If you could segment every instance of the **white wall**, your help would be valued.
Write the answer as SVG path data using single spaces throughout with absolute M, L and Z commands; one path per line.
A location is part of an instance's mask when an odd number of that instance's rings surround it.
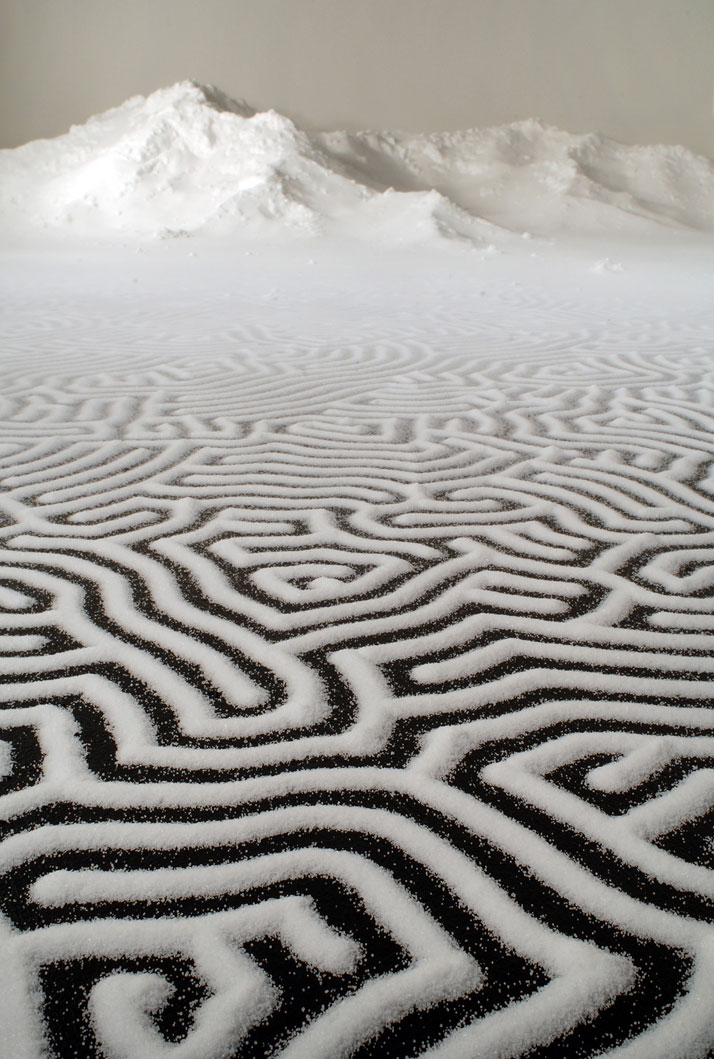
M 128 97 L 186 78 L 211 82 L 259 107 L 274 107 L 313 127 L 445 129 L 498 123 L 535 115 L 574 131 L 600 130 L 628 142 L 679 142 L 713 156 L 714 0 L 0 0 L 0 142 L 7 147 L 43 135 L 53 135 Z

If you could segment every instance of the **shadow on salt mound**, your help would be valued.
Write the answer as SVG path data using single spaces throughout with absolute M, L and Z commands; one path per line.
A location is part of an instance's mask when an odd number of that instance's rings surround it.
M 597 135 L 575 136 L 532 119 L 497 128 L 422 135 L 402 133 L 307 133 L 276 111 L 259 112 L 211 87 L 185 81 L 145 97 L 137 96 L 54 139 L 37 141 L 0 154 L 0 222 L 6 231 L 18 233 L 44 229 L 87 235 L 123 234 L 143 239 L 202 232 L 265 237 L 326 235 L 403 244 L 456 238 L 481 245 L 500 243 L 518 233 L 649 231 L 667 227 L 714 228 L 714 163 L 677 147 L 626 147 Z
M 517 231 L 525 229 L 540 234 L 571 232 L 649 231 L 661 226 L 707 230 L 714 228 L 714 162 L 677 146 L 634 147 L 620 144 L 599 134 L 574 135 L 532 118 L 504 126 L 429 134 L 379 132 L 322 134 L 320 142 L 371 186 L 377 187 L 379 179 L 402 190 L 436 189 L 466 211 Z
M 389 189 L 370 198 L 348 214 L 333 218 L 323 228 L 332 234 L 354 237 L 366 237 L 396 245 L 418 244 L 425 241 L 446 239 L 466 242 L 491 249 L 496 241 L 502 243 L 512 238 L 512 234 L 461 209 L 436 191 L 416 192 L 402 192 Z

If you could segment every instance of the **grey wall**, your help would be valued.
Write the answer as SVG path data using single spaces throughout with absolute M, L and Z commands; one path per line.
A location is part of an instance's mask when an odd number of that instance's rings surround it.
M 7 147 L 41 136 L 51 136 L 128 97 L 186 78 L 211 82 L 261 108 L 273 107 L 312 127 L 443 129 L 498 123 L 535 115 L 574 131 L 600 130 L 628 142 L 678 142 L 714 156 L 712 101 L 714 61 L 714 0 L 0 0 L 0 143 Z

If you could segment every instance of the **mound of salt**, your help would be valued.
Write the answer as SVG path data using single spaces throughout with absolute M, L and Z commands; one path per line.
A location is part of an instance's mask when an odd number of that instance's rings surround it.
M 598 134 L 575 135 L 531 119 L 499 127 L 423 135 L 392 133 L 328 133 L 319 138 L 322 145 L 372 185 L 376 178 L 404 190 L 434 188 L 465 211 L 511 229 L 543 234 L 561 231 L 639 231 L 664 226 L 710 230 L 714 229 L 714 161 L 697 155 L 678 145 L 626 146 Z
M 0 153 L 0 223 L 7 232 L 46 229 L 71 230 L 81 234 L 122 233 L 146 238 L 206 232 L 240 232 L 247 235 L 324 234 L 402 242 L 454 236 L 489 243 L 507 238 L 507 229 L 531 232 L 641 230 L 664 225 L 708 230 L 714 227 L 714 163 L 677 146 L 626 147 L 596 134 L 575 136 L 532 120 L 490 129 L 438 134 L 373 133 L 307 133 L 276 111 L 258 112 L 212 88 L 184 81 L 146 97 L 138 96 L 53 140 L 40 140 Z

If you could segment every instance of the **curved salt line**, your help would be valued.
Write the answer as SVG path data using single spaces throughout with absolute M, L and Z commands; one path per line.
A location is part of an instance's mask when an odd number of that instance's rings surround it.
M 120 641 L 86 618 L 83 603 L 84 590 L 52 573 L 2 565 L 4 556 L 0 555 L 0 568 L 21 575 L 26 584 L 52 591 L 59 603 L 58 609 L 68 632 L 85 643 L 85 647 L 61 653 L 59 660 L 64 665 L 83 664 L 87 661 L 113 661 L 126 667 L 160 695 L 174 711 L 184 731 L 198 735 L 233 735 L 274 729 L 275 724 L 298 724 L 313 721 L 324 708 L 319 680 L 288 654 L 274 652 L 270 657 L 270 668 L 288 683 L 288 700 L 268 715 L 239 718 L 216 718 L 208 700 L 189 683 L 148 652 L 125 641 Z M 239 705 L 252 705 L 260 701 L 259 693 L 251 682 L 219 655 L 203 646 L 197 651 L 190 638 L 149 620 L 134 612 L 128 587 L 123 579 L 95 565 L 53 555 L 51 565 L 88 577 L 100 587 L 109 616 L 116 615 L 130 627 L 154 638 L 168 649 L 204 668 L 208 677 L 226 685 L 227 693 Z M 20 658 L 13 661 L 14 672 L 41 672 L 56 667 L 52 656 L 42 656 L 36 659 Z M 261 640 L 247 631 L 237 630 L 232 643 L 248 649 L 246 653 L 256 658 L 267 654 Z M 19 552 L 13 558 L 21 560 L 28 557 Z
M 582 944 L 556 933 L 522 911 L 473 861 L 423 826 L 384 810 L 347 806 L 303 805 L 266 811 L 236 820 L 207 821 L 200 824 L 80 824 L 61 827 L 46 825 L 32 834 L 8 838 L 0 850 L 5 868 L 50 852 L 115 848 L 171 850 L 236 844 L 272 835 L 327 827 L 338 831 L 353 830 L 386 838 L 414 859 L 428 867 L 500 937 L 553 974 L 564 973 L 570 962 L 560 963 L 562 956 Z M 592 914 L 631 932 L 696 953 L 712 941 L 712 932 L 698 921 L 644 904 L 606 884 L 521 825 L 463 793 L 422 776 L 422 801 L 459 821 L 471 819 L 471 828 L 529 867 L 567 899 L 578 893 L 577 904 Z M 98 891 L 92 891 L 94 871 L 84 872 L 63 871 L 35 884 L 33 892 L 41 902 L 61 905 L 78 897 L 87 901 L 120 898 L 123 891 L 122 872 L 100 872 L 97 878 Z M 170 897 L 172 879 L 181 880 L 180 869 L 167 869 L 158 878 Z M 390 777 L 396 790 L 412 793 L 415 785 L 399 775 Z M 368 790 L 366 781 L 373 778 L 355 771 L 356 789 Z
M 241 841 L 253 835 L 279 833 L 296 825 L 299 829 L 321 826 L 352 828 L 385 836 L 437 873 L 472 910 L 509 943 L 562 979 L 559 988 L 543 990 L 522 1003 L 528 1009 L 522 1018 L 539 1018 L 551 1033 L 555 1025 L 564 1030 L 573 1018 L 573 1006 L 578 1009 L 578 1017 L 597 1008 L 627 983 L 630 973 L 627 960 L 593 952 L 592 947 L 557 934 L 528 917 L 467 859 L 425 829 L 383 811 L 321 806 L 302 807 L 265 813 L 251 819 L 206 825 L 201 837 L 192 829 L 201 843 L 223 838 L 228 841 Z M 86 901 L 110 899 L 130 886 L 137 873 L 70 873 L 48 876 L 35 886 L 34 893 L 45 901 L 62 901 L 64 895 Z M 226 886 L 225 878 L 236 878 L 235 885 L 245 885 L 259 864 L 281 857 L 298 859 L 299 854 L 279 854 L 218 872 L 218 880 L 207 876 L 203 885 L 199 880 L 200 872 L 188 870 L 189 874 L 173 870 L 147 874 L 157 880 L 157 895 L 186 892 L 197 886 Z M 303 870 L 313 871 L 325 855 L 312 849 L 303 853 Z M 192 825 L 171 825 L 171 832 L 165 831 L 164 842 L 178 831 L 187 836 Z M 120 825 L 123 843 L 130 839 L 132 825 Z M 507 1036 L 509 1028 L 501 1026 L 501 1034 Z M 151 893 L 151 881 L 141 877 L 148 887 Z M 255 881 L 267 878 L 258 874 Z M 116 824 L 110 831 L 118 833 Z M 304 1054 L 301 1047 L 295 1054 Z
M 426 1007 L 446 997 L 457 996 L 478 986 L 481 975 L 476 964 L 454 944 L 413 899 L 381 869 L 348 852 L 318 851 L 273 854 L 220 872 L 225 881 L 218 884 L 239 887 L 263 885 L 289 878 L 302 878 L 306 873 L 325 872 L 355 889 L 370 911 L 409 953 L 412 963 L 407 969 L 366 983 L 352 998 L 344 999 L 314 1023 L 300 1043 L 300 1051 L 309 1046 L 314 1053 L 326 1058 L 335 1053 L 333 1049 L 357 1044 L 401 1010 L 405 1013 L 415 1006 Z M 134 933 L 140 947 L 154 953 L 157 942 L 163 949 L 172 934 L 187 935 L 191 930 L 184 921 L 162 920 L 135 924 L 135 930 L 123 930 L 123 924 L 102 921 L 94 923 L 94 948 L 101 950 L 104 935 L 118 932 L 124 946 Z M 261 906 L 231 912 L 221 912 L 197 919 L 197 927 L 203 921 L 228 921 L 231 935 L 240 937 L 235 920 L 244 922 L 242 934 L 245 938 L 275 932 L 274 917 L 261 912 Z M 83 945 L 82 931 L 65 924 L 33 932 L 26 937 L 30 958 L 36 960 L 49 945 L 65 947 L 78 932 Z M 312 947 L 312 962 L 329 967 L 324 944 Z M 333 971 L 349 969 L 344 944 L 332 962 Z M 306 944 L 297 930 L 290 939 L 292 949 L 305 959 Z M 202 883 L 189 872 L 180 874 L 188 888 Z M 212 975 L 214 988 L 224 987 L 225 970 L 222 975 Z M 201 1055 L 190 1035 L 187 1055 Z M 111 1008 L 103 1010 L 104 1022 L 111 1020 Z M 296 902 L 297 898 L 282 899 L 276 904 Z M 206 892 L 214 888 L 213 871 Z M 203 1019 L 201 1027 L 206 1031 L 208 1019 Z
M 296 656 L 301 650 L 325 649 L 360 695 L 357 727 L 333 738 L 308 735 L 289 748 L 277 726 L 270 732 L 274 742 L 268 748 L 162 747 L 139 703 L 91 673 L 2 685 L 2 698 L 29 722 L 52 707 L 23 707 L 23 701 L 65 693 L 81 694 L 101 712 L 118 741 L 120 761 L 147 760 L 192 769 L 299 759 L 301 754 L 368 752 L 382 745 L 394 715 L 423 710 L 473 708 L 447 690 L 442 697 L 399 696 L 390 689 L 380 669 L 393 659 L 407 665 L 421 664 L 420 652 L 475 648 L 469 639 L 493 633 L 508 640 L 493 652 L 470 657 L 475 686 L 469 702 L 485 710 L 491 692 L 504 709 L 519 687 L 535 687 L 540 675 L 532 672 L 523 680 L 479 687 L 479 668 L 488 658 L 508 661 L 534 636 L 555 647 L 532 649 L 545 656 L 566 646 L 577 658 L 595 660 L 598 648 L 623 667 L 646 665 L 662 675 L 661 658 L 670 656 L 668 677 L 676 676 L 687 698 L 669 699 L 670 704 L 605 703 L 596 699 L 606 685 L 614 694 L 628 689 L 649 696 L 672 688 L 665 679 L 638 684 L 625 679 L 593 686 L 590 669 L 575 675 L 576 692 L 596 697 L 590 706 L 552 703 L 460 725 L 458 712 L 423 737 L 423 752 L 413 761 L 408 789 L 412 797 L 430 799 L 471 830 L 480 827 L 580 905 L 580 893 L 607 918 L 610 906 L 627 921 L 632 909 L 586 872 L 569 871 L 567 860 L 500 814 L 490 813 L 434 777 L 445 776 L 473 743 L 525 733 L 566 718 L 616 723 L 658 724 L 685 734 L 688 726 L 711 732 L 704 705 L 673 705 L 674 701 L 706 704 L 706 682 L 680 678 L 709 668 L 711 601 L 691 595 L 708 587 L 707 574 L 687 572 L 677 583 L 649 578 L 648 566 L 653 570 L 664 549 L 681 548 L 684 562 L 697 562 L 714 537 L 703 515 L 710 511 L 711 493 L 702 462 L 712 456 L 705 357 L 690 350 L 703 331 L 666 322 L 595 331 L 583 325 L 583 307 L 576 299 L 551 310 L 562 314 L 558 327 L 545 337 L 534 328 L 534 306 L 545 313 L 541 294 L 521 290 L 483 304 L 494 305 L 481 339 L 483 347 L 477 359 L 473 342 L 474 326 L 453 300 L 448 311 L 429 316 L 421 324 L 426 342 L 411 351 L 407 342 L 377 349 L 368 361 L 363 338 L 378 327 L 364 323 L 357 342 L 344 349 L 317 348 L 313 332 L 297 339 L 252 331 L 249 326 L 223 339 L 207 326 L 217 302 L 206 303 L 180 345 L 162 339 L 162 357 L 192 346 L 203 354 L 201 330 L 208 334 L 217 352 L 211 354 L 205 385 L 185 370 L 182 382 L 158 365 L 155 374 L 123 367 L 120 378 L 109 357 L 96 351 L 96 370 L 123 396 L 138 395 L 133 405 L 88 400 L 101 377 L 74 381 L 48 355 L 34 357 L 58 373 L 39 402 L 26 401 L 19 378 L 10 388 L 18 392 L 13 436 L 34 445 L 33 435 L 49 423 L 51 389 L 76 397 L 59 412 L 57 432 L 63 445 L 121 429 L 157 453 L 166 445 L 162 425 L 174 431 L 177 438 L 191 439 L 184 454 L 154 480 L 117 494 L 97 491 L 90 476 L 76 483 L 81 495 L 65 503 L 63 497 L 32 512 L 30 503 L 15 526 L 2 526 L 11 565 L 36 570 L 57 555 L 68 561 L 85 562 L 87 583 L 98 584 L 88 574 L 104 562 L 117 562 L 113 572 L 120 581 L 130 569 L 153 591 L 161 613 L 163 586 L 171 587 L 182 636 L 201 638 L 177 582 L 158 556 L 141 568 L 133 564 L 134 544 L 151 542 L 162 534 L 184 534 L 186 570 L 191 577 L 194 545 L 208 542 L 208 536 L 189 538 L 190 517 L 181 524 L 172 514 L 181 504 L 181 480 L 186 474 L 200 474 L 206 483 L 196 488 L 195 516 L 257 500 L 257 520 L 250 511 L 217 530 L 238 538 L 233 561 L 242 549 L 242 572 L 260 589 L 272 588 L 279 594 L 292 575 L 260 573 L 263 562 L 297 568 L 302 562 L 307 575 L 330 578 L 320 563 L 346 563 L 339 549 L 368 558 L 369 552 L 420 560 L 429 574 L 415 585 L 412 576 L 404 582 L 412 597 L 396 592 L 379 616 L 354 623 L 334 581 L 315 593 L 335 591 L 335 606 L 321 608 L 329 627 L 290 623 L 280 631 L 280 651 Z M 398 789 L 397 772 L 326 769 L 234 783 L 158 783 L 142 786 L 93 778 L 85 763 L 76 728 L 55 723 L 53 753 L 45 736 L 42 764 L 47 774 L 30 789 L 12 792 L 1 801 L 8 813 L 21 812 L 35 798 L 98 805 L 248 805 L 251 799 L 303 788 L 339 790 L 343 784 L 368 790 Z M 344 467 L 344 485 L 375 488 L 375 495 L 394 489 L 394 499 L 367 505 L 340 495 L 326 499 L 356 532 L 352 543 L 332 537 L 337 555 L 299 555 L 292 523 L 314 518 L 310 503 L 295 504 L 284 496 L 260 500 L 246 488 L 241 499 L 220 496 L 221 483 L 228 481 L 231 465 L 216 474 L 209 460 L 226 456 L 255 465 L 278 437 L 290 438 L 291 452 L 265 461 L 268 470 L 291 475 L 297 460 L 306 468 L 301 484 L 337 482 Z M 615 1051 L 646 1056 L 691 1055 L 714 1035 L 697 1010 L 685 1011 L 706 996 L 706 939 L 702 936 L 689 990 L 669 1017 L 648 1029 L 637 1028 L 639 1039 Z M 661 797 L 630 810 L 624 822 L 642 835 L 654 836 L 707 805 L 707 770 L 701 769 Z M 630 749 L 618 762 L 590 772 L 590 783 L 623 787 L 676 751 L 623 735 L 611 748 Z M 379 427 L 369 443 L 360 438 L 387 410 L 401 408 L 413 417 L 413 448 L 409 463 L 398 460 L 398 440 L 391 449 L 391 464 L 375 456 L 380 444 L 389 444 Z M 443 1045 L 452 1055 L 494 1054 L 499 1039 L 510 1040 L 511 1054 L 528 1046 L 526 1019 L 501 1038 L 495 1021 L 490 1035 L 474 1026 Z M 63 627 L 70 619 L 56 610 L 3 615 L 9 636 L 42 634 L 42 623 Z M 429 411 L 470 389 L 475 408 L 460 415 L 458 458 L 442 457 L 459 427 Z M 506 613 L 484 614 L 479 622 L 452 622 L 453 639 L 422 627 L 429 621 L 449 619 L 458 606 L 493 607 Z M 662 471 L 644 473 L 645 491 L 633 490 L 635 465 L 622 464 L 607 449 L 619 448 L 634 460 L 662 453 Z M 637 517 L 606 513 L 607 505 L 592 500 L 581 508 L 582 518 L 573 509 L 584 480 L 612 491 L 607 495 L 617 511 L 633 510 Z M 604 591 L 605 601 L 581 617 L 568 617 L 579 585 Z M 357 638 L 407 633 L 406 640 L 385 648 L 344 650 L 343 644 Z M 86 371 L 80 356 L 68 350 L 68 335 L 55 327 L 55 352 L 77 373 Z M 634 605 L 652 610 L 650 632 L 616 625 L 627 617 Z M 488 431 L 512 431 L 508 438 L 488 439 L 490 447 L 505 455 L 491 463 L 474 455 Z M 260 411 L 280 426 L 256 434 L 242 422 Z M 703 765 L 709 744 L 681 734 L 679 749 L 700 750 Z M 484 552 L 466 558 L 459 540 L 471 532 Z M 513 335 L 504 336 L 497 315 L 512 309 Z M 541 476 L 555 475 L 566 487 L 558 494 L 548 490 Z M 266 545 L 265 535 L 279 524 L 285 540 Z M 641 343 L 647 353 L 618 354 L 624 343 Z M 457 590 L 441 585 L 449 569 L 461 581 Z M 379 324 L 391 336 L 405 326 L 380 319 Z M 597 738 L 571 740 L 573 747 L 600 746 Z M 407 613 L 390 617 L 389 608 L 402 598 Z M 345 455 L 343 463 L 328 445 L 331 434 Z M 562 613 L 537 615 L 538 607 L 556 606 Z M 674 475 L 697 482 L 673 489 Z M 12 519 L 20 518 L 20 506 L 2 508 Z M 376 466 L 370 484 L 359 465 Z M 269 345 L 282 340 L 284 353 L 274 356 Z M 142 525 L 141 502 L 145 498 L 149 525 Z M 43 379 L 26 377 L 27 393 Z M 419 590 L 437 594 L 429 603 L 419 597 Z M 75 547 L 81 537 L 93 537 L 89 547 Z M 370 375 L 367 388 L 359 380 L 366 366 Z M 111 593 L 114 580 L 103 581 L 103 593 Z M 102 554 L 105 531 L 112 553 Z M 207 660 L 198 643 L 193 658 Z M 688 529 L 668 517 L 681 514 Z M 196 452 L 206 437 L 209 454 Z M 254 447 L 244 441 L 252 437 L 264 439 Z M 555 751 L 546 730 L 543 745 Z M 228 630 L 215 629 L 225 644 Z M 271 472 L 261 482 L 277 482 Z
M 677 888 L 699 893 L 710 898 L 714 898 L 714 873 L 709 869 L 680 861 L 641 838 L 635 814 L 613 819 L 575 795 L 548 782 L 542 774 L 591 754 L 623 751 L 630 741 L 625 734 L 613 732 L 592 734 L 579 733 L 560 737 L 531 750 L 515 754 L 487 766 L 479 772 L 482 779 L 507 791 L 511 794 L 536 806 L 556 819 L 568 824 L 603 848 L 612 850 L 622 861 L 637 867 L 644 873 Z M 699 776 L 695 789 L 695 807 L 704 796 L 704 806 L 714 804 L 714 770 L 709 769 L 706 776 Z M 668 809 L 649 802 L 647 815 L 657 817 Z M 679 791 L 679 800 L 692 802 L 692 792 Z M 710 741 L 703 753 L 714 754 L 714 742 Z

